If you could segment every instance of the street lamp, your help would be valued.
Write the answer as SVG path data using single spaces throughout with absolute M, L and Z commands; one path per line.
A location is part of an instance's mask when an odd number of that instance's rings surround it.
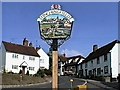
M 42 39 L 46 41 L 48 45 L 50 45 L 52 48 L 52 81 L 53 79 L 52 84 L 52 88 L 54 89 L 58 89 L 58 47 L 64 43 L 64 42 L 70 38 L 71 33 L 74 20 L 73 18 L 68 12 L 61 10 L 61 6 L 57 4 L 58 5 L 53 5 L 51 6 L 51 10 L 45 12 L 41 15 L 39 17 L 37 20 L 38 21 L 40 34 Z

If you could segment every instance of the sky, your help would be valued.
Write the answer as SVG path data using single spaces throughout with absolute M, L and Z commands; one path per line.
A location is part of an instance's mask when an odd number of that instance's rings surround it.
M 118 3 L 116 2 L 15 2 L 3 2 L 2 5 L 2 40 L 5 41 L 14 43 L 18 44 L 22 44 L 23 39 L 26 38 L 31 42 L 33 43 L 33 46 L 39 46 L 39 45 L 47 52 L 49 51 L 49 47 L 50 47 L 45 41 L 41 39 L 38 27 L 37 18 L 42 14 L 47 11 L 51 9 L 51 5 L 54 4 L 60 4 L 62 8 L 62 10 L 69 12 L 73 17 L 75 21 L 74 22 L 70 39 L 66 41 L 65 42 L 62 46 L 59 47 L 59 53 L 61 54 L 65 53 L 68 56 L 83 55 L 85 58 L 91 51 L 92 53 L 92 49 L 93 45 L 97 44 L 99 48 L 100 47 L 101 47 L 117 39 L 118 39 Z

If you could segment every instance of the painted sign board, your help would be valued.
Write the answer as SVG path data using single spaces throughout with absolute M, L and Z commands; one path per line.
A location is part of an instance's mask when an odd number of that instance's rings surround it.
M 63 39 L 68 38 L 71 34 L 71 32 L 74 20 L 72 16 L 68 13 L 65 11 L 61 10 L 61 6 L 59 5 L 52 5 L 51 8 L 51 10 L 45 12 L 41 15 L 40 16 L 37 20 L 39 23 L 40 30 L 41 36 L 45 39 L 52 39 L 56 38 L 59 39 Z

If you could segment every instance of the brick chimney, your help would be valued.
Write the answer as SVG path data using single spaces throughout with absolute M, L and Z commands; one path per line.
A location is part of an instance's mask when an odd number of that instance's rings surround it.
M 23 44 L 24 46 L 28 46 L 29 41 L 25 38 L 24 37 Z
M 98 49 L 98 45 L 93 45 L 93 52 L 94 52 Z

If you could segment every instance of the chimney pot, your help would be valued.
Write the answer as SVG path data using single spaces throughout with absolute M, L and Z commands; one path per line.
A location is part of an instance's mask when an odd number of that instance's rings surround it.
M 97 50 L 98 49 L 98 45 L 93 45 L 93 52 Z
M 24 46 L 28 46 L 28 40 L 25 38 L 24 37 L 23 44 Z
M 30 41 L 29 46 L 32 47 L 32 43 Z

